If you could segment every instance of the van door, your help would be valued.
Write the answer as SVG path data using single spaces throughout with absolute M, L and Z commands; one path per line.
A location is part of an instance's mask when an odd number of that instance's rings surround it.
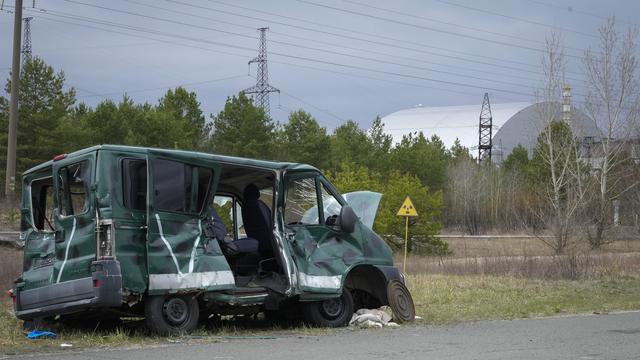
M 286 177 L 284 207 L 284 223 L 291 239 L 294 256 L 298 270 L 298 283 L 303 292 L 317 293 L 318 292 L 339 294 L 342 288 L 343 277 L 348 269 L 363 260 L 361 242 L 357 240 L 361 237 L 359 224 L 353 234 L 344 233 L 333 225 L 345 201 L 316 173 L 294 175 Z
M 53 216 L 53 188 L 52 169 L 49 167 L 44 170 L 24 175 L 21 208 L 22 221 L 21 236 L 24 240 L 23 259 L 23 269 L 21 290 L 27 290 L 44 286 L 51 284 L 53 276 L 53 267 L 55 259 L 55 250 Z
M 53 283 L 58 284 L 68 281 L 91 277 L 91 264 L 96 258 L 95 185 L 94 187 L 96 152 L 91 152 L 82 155 L 56 161 L 53 165 L 54 187 L 56 202 L 54 213 L 55 243 L 56 258 L 53 276 Z
M 203 229 L 208 207 L 212 203 L 220 174 L 221 167 L 214 161 L 195 157 L 160 151 L 150 151 L 148 155 L 147 198 L 148 203 L 147 224 L 147 259 L 149 279 L 148 288 L 151 295 L 198 289 L 211 290 L 231 289 L 235 287 L 234 277 L 217 241 L 205 238 Z

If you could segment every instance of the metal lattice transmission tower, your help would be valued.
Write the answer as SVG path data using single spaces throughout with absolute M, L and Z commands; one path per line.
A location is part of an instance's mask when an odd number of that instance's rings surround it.
M 269 94 L 272 92 L 280 92 L 280 90 L 268 84 L 267 50 L 266 35 L 267 27 L 257 29 L 260 33 L 259 48 L 259 52 L 258 56 L 248 62 L 249 66 L 253 63 L 257 63 L 257 81 L 256 85 L 244 90 L 245 94 L 254 94 L 254 101 L 255 105 L 261 107 L 269 117 L 270 109 Z
M 485 92 L 479 120 L 479 139 L 478 150 L 479 152 L 478 161 L 482 162 L 486 160 L 491 161 L 492 151 L 492 117 L 490 104 L 489 97 L 488 93 Z
M 22 58 L 22 65 L 23 65 L 32 58 L 32 51 L 31 32 L 31 28 L 30 24 L 34 17 L 23 17 L 24 26 L 23 39 L 23 43 L 21 52 Z

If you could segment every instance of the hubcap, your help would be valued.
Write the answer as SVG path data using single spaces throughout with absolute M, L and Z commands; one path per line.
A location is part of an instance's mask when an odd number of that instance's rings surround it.
M 188 305 L 183 299 L 179 298 L 171 298 L 167 299 L 163 305 L 163 315 L 167 321 L 173 325 L 179 325 L 185 322 L 188 316 Z
M 331 318 L 335 318 L 337 317 L 342 313 L 343 309 L 343 303 L 340 297 L 336 299 L 332 299 L 324 300 L 322 303 L 322 308 L 324 312 L 327 316 Z

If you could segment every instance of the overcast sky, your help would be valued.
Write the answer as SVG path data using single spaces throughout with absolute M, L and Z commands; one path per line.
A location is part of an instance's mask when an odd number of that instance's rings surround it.
M 268 40 L 270 84 L 281 90 L 281 94 L 271 94 L 271 116 L 282 123 L 292 109 L 305 108 L 330 130 L 347 119 L 356 120 L 365 128 L 374 117 L 419 104 L 430 106 L 477 104 L 479 112 L 484 92 L 489 92 L 492 102 L 532 101 L 534 88 L 540 83 L 540 63 L 545 37 L 554 29 L 562 34 L 568 57 L 568 75 L 576 98 L 582 93 L 583 68 L 580 59 L 586 46 L 597 46 L 597 30 L 609 15 L 615 15 L 620 29 L 636 24 L 640 8 L 640 0 L 585 1 L 545 0 L 398 0 L 394 1 L 340 0 L 235 1 L 231 0 L 35 0 L 25 0 L 24 16 L 33 16 L 32 29 L 33 54 L 41 57 L 57 70 L 64 70 L 68 85 L 76 88 L 79 101 L 93 106 L 106 98 L 119 100 L 126 91 L 135 101 L 155 103 L 167 89 L 181 84 L 197 94 L 205 113 L 219 113 L 227 97 L 253 85 L 256 80 L 249 76 L 247 62 L 258 54 L 258 27 L 269 27 Z M 7 78 L 10 71 L 13 21 L 13 0 L 4 0 L 5 8 L 0 14 L 0 78 Z M 250 74 L 255 77 L 256 69 L 252 66 Z

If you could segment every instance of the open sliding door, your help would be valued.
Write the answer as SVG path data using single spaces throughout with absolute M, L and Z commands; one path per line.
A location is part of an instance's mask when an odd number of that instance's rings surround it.
M 216 239 L 206 239 L 203 231 L 208 206 L 212 201 L 220 174 L 221 166 L 212 160 L 161 151 L 149 151 L 148 156 L 147 196 L 148 206 L 147 214 L 148 234 L 147 248 L 149 283 L 149 291 L 151 295 L 189 290 L 221 290 L 235 287 L 234 277 Z

